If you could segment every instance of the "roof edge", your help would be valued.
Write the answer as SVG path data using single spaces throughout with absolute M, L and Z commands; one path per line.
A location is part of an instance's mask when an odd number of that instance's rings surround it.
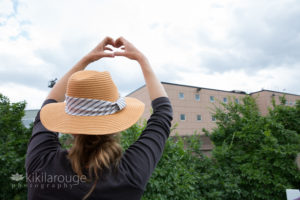
M 145 84 L 140 87 L 131 92 L 124 97 L 126 97 L 130 96 L 130 95 L 139 90 L 146 86 L 146 84 Z
M 281 92 L 277 91 L 269 90 L 264 89 L 259 91 L 248 93 L 243 91 L 239 92 L 235 92 L 240 90 L 234 90 L 230 91 L 217 89 L 208 88 L 196 86 L 187 85 L 183 84 L 171 83 L 162 81 L 161 83 L 164 84 L 178 86 L 194 88 L 197 88 L 209 90 L 218 91 L 230 93 L 236 94 L 253 95 L 253 94 L 265 91 L 277 93 L 285 94 L 289 95 L 300 96 L 300 95 L 291 93 Z M 139 90 L 146 86 L 146 84 L 145 84 L 138 88 L 126 95 L 126 97 L 129 96 Z
M 266 91 L 269 92 L 279 93 L 284 94 L 298 96 L 300 96 L 300 95 L 291 93 L 276 91 L 271 90 L 263 89 L 262 90 L 250 93 L 248 94 L 251 95 L 257 93 Z
M 234 92 L 234 90 L 232 91 L 223 90 L 217 89 L 207 88 L 203 87 L 195 86 L 180 84 L 165 82 L 160 82 L 163 84 L 173 85 L 177 86 L 190 87 L 195 88 L 199 88 L 209 90 L 218 91 L 237 94 L 242 94 L 247 95 L 247 93 L 243 91 L 242 91 L 243 93 L 238 92 Z

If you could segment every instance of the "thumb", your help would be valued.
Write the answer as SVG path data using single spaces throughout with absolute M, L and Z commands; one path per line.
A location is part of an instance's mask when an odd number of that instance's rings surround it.
M 107 52 L 99 54 L 100 57 L 114 57 L 115 56 L 114 53 L 105 53 Z
M 120 52 L 116 51 L 118 52 L 114 52 L 114 56 L 126 56 L 126 53 L 124 52 Z

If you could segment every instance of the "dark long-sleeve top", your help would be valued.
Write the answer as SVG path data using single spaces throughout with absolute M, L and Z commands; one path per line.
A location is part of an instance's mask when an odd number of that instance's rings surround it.
M 118 167 L 117 173 L 112 170 L 103 170 L 104 177 L 98 181 L 95 189 L 88 199 L 107 200 L 119 199 L 126 200 L 131 200 L 140 199 L 145 189 L 147 183 L 151 175 L 162 155 L 165 143 L 170 133 L 170 129 L 172 117 L 172 109 L 170 101 L 167 97 L 160 97 L 152 101 L 153 113 L 149 119 L 146 127 L 137 141 L 132 144 L 123 154 Z M 82 199 L 92 187 L 93 182 L 87 182 L 83 177 L 79 177 L 72 169 L 71 164 L 67 157 L 68 153 L 67 149 L 62 149 L 58 137 L 58 133 L 50 131 L 44 127 L 40 119 L 40 111 L 35 119 L 32 135 L 28 147 L 26 157 L 26 170 L 28 190 L 28 199 Z M 48 99 L 43 103 L 42 107 L 49 103 L 57 103 L 52 99 Z

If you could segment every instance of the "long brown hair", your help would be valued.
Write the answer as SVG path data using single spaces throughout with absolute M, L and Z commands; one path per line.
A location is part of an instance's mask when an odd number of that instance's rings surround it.
M 120 159 L 122 155 L 122 150 L 121 146 L 119 142 L 119 132 L 118 134 L 100 135 L 75 135 L 74 138 L 73 144 L 69 152 L 68 157 L 71 163 L 72 168 L 77 175 L 81 177 L 83 174 L 83 169 L 88 169 L 88 181 L 94 180 L 94 184 L 89 192 L 85 195 L 83 199 L 87 199 L 88 196 L 92 193 L 96 186 L 97 181 L 101 178 L 102 174 L 101 174 L 104 169 L 117 169 Z

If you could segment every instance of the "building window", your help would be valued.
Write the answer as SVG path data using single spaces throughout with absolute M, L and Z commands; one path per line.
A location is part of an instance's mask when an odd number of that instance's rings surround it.
M 290 101 L 289 105 L 293 105 L 293 103 L 294 102 Z
M 223 100 L 224 103 L 228 103 L 226 102 L 228 101 L 226 97 L 224 97 Z
M 211 121 L 216 121 L 216 119 L 213 115 L 211 119 L 213 120 Z
M 239 99 L 237 97 L 235 100 L 236 104 L 239 104 Z
M 214 102 L 214 96 L 210 96 L 210 101 L 213 102 Z
M 197 115 L 197 121 L 201 121 L 202 119 L 201 115 Z
M 184 99 L 184 93 L 180 92 L 179 95 L 179 99 Z
M 180 119 L 181 121 L 185 121 L 186 117 L 185 118 L 185 114 L 180 114 Z
M 195 94 L 195 99 L 196 101 L 200 101 L 200 94 Z

